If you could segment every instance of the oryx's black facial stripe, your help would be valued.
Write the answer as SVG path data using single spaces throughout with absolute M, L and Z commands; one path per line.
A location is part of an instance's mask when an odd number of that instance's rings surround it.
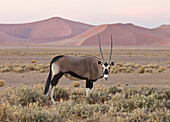
M 109 74 L 108 70 L 106 68 L 104 71 L 104 74 Z
M 106 66 L 107 68 L 108 64 L 107 61 L 106 63 L 105 61 L 104 66 Z

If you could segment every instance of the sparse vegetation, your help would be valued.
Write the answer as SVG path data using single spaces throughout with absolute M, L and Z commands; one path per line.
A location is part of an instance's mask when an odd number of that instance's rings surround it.
M 32 63 L 24 64 L 23 60 L 21 63 L 11 64 L 4 64 L 0 65 L 0 72 L 2 73 L 7 72 L 11 72 L 20 73 L 28 71 L 39 71 L 41 73 L 48 71 L 49 71 L 49 69 L 50 65 L 48 64 L 42 64 Z M 34 60 L 33 62 L 35 62 Z
M 116 86 L 113 86 L 109 88 L 105 88 L 105 86 L 95 85 L 95 88 L 89 92 L 89 96 L 85 98 L 85 89 L 80 87 L 71 89 L 61 88 L 55 88 L 54 93 L 55 105 L 53 105 L 50 99 L 50 96 L 46 97 L 43 93 L 44 86 L 40 84 L 33 87 L 20 86 L 4 89 L 10 85 L 3 80 L 0 80 L 0 86 L 5 84 L 6 86 L 1 88 L 0 97 L 0 121 L 19 121 L 23 122 L 28 121 L 38 122 L 75 121 L 99 121 L 104 119 L 102 118 L 111 118 L 111 121 L 125 122 L 138 121 L 157 121 L 170 122 L 170 88 L 159 87 L 148 87 L 144 86 L 140 88 L 138 87 L 134 88 L 128 81 L 125 88 L 121 83 Z M 0 66 L 0 73 L 9 72 L 21 73 L 25 72 L 36 71 L 41 73 L 45 72 L 49 72 L 49 64 L 44 63 L 49 63 L 46 57 L 51 58 L 57 55 L 74 55 L 72 56 L 89 55 L 101 57 L 98 49 L 87 49 L 83 48 L 79 49 L 76 48 L 72 49 L 67 48 L 61 49 L 60 48 L 42 49 L 29 48 L 27 49 L 0 49 L 0 55 L 3 57 Z M 136 75 L 135 73 L 141 73 L 142 77 L 144 77 L 150 73 L 156 74 L 161 73 L 165 73 L 166 75 L 170 72 L 169 49 L 149 49 L 114 49 L 112 59 L 117 63 L 110 69 L 111 73 L 134 73 L 131 75 Z M 110 54 L 110 50 L 105 48 L 103 50 L 105 58 Z M 7 61 L 3 59 L 5 56 L 9 57 Z M 5 73 L 3 77 L 11 73 Z M 78 86 L 78 84 L 71 84 L 74 86 Z M 154 61 L 154 59 L 160 59 L 161 60 Z M 23 75 L 21 74 L 13 74 L 16 75 Z M 129 74 L 122 74 L 126 76 Z M 121 77 L 121 74 L 117 75 Z M 141 62 L 140 60 L 144 58 Z M 19 57 L 19 59 L 15 58 Z M 152 81 L 150 85 L 152 85 Z M 166 82 L 164 82 L 165 86 Z
M 164 68 L 169 68 L 169 66 L 166 67 L 160 66 L 157 64 L 152 64 L 142 65 L 131 63 L 122 64 L 120 63 L 116 63 L 112 68 L 111 66 L 110 72 L 113 73 L 134 73 L 132 72 L 141 73 L 146 73 L 144 72 L 149 73 L 158 72 L 160 73 L 166 69 Z
M 157 64 L 140 65 L 139 64 L 129 63 L 124 64 L 120 63 L 116 63 L 115 65 L 111 67 L 110 72 L 113 73 L 134 73 L 134 72 L 138 73 L 142 73 L 149 72 L 147 73 L 157 72 L 161 73 L 163 71 L 170 67 L 169 65 L 167 66 L 160 66 Z M 50 64 L 44 64 L 40 63 L 42 64 L 37 63 L 37 61 L 35 60 L 31 60 L 31 63 L 23 63 L 25 62 L 21 60 L 19 63 L 14 63 L 16 64 L 11 63 L 7 64 L 1 64 L 0 67 L 0 72 L 2 73 L 7 72 L 11 72 L 20 73 L 28 71 L 39 71 L 41 73 L 49 71 Z
M 48 49 L 42 48 L 37 49 L 31 48 L 24 48 L 22 49 L 0 49 L 0 55 L 18 55 L 22 56 L 31 55 L 64 55 L 87 55 L 100 56 L 100 54 L 97 48 L 93 49 L 89 48 L 90 49 L 78 48 L 80 49 L 75 48 L 71 49 L 72 48 L 68 49 L 63 48 L 58 49 L 52 48 Z M 156 52 L 155 53 L 155 49 L 114 49 L 113 55 L 128 56 L 128 57 L 139 56 L 150 56 L 154 57 L 163 56 L 170 56 L 169 53 L 170 50 L 168 49 L 156 49 L 156 51 L 160 51 L 159 52 L 159 54 Z M 107 52 L 106 55 L 109 55 L 110 49 L 103 49 L 103 51 Z M 148 53 L 145 52 L 147 51 Z M 80 51 L 81 49 L 81 53 Z M 89 52 L 90 50 L 90 54 Z
M 0 93 L 0 121 L 75 121 L 89 120 L 90 118 L 96 121 L 101 119 L 106 116 L 114 120 L 131 121 L 163 121 L 167 122 L 170 121 L 170 110 L 169 106 L 170 90 L 169 88 L 145 87 L 142 87 L 138 89 L 128 88 L 122 88 L 113 86 L 107 89 L 102 86 L 98 86 L 91 92 L 87 98 L 86 98 L 84 94 L 75 94 L 78 92 L 86 92 L 82 89 L 77 90 L 77 89 L 73 90 L 60 88 L 56 88 L 54 92 L 54 97 L 56 101 L 58 101 L 56 105 L 51 104 L 50 98 L 43 95 L 43 85 L 37 85 L 32 88 L 21 86 L 17 88 L 9 88 L 5 90 Z

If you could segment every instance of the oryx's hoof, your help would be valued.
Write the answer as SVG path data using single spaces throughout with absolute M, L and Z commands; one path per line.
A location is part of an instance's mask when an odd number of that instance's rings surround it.
M 56 104 L 56 102 L 54 101 L 51 102 L 54 104 Z

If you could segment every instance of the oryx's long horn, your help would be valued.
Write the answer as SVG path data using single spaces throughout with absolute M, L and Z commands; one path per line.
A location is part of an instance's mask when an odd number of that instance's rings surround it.
M 110 63 L 111 58 L 112 54 L 112 34 L 111 36 L 111 46 L 109 59 L 109 65 Z
M 99 47 L 101 56 L 102 58 L 103 63 L 104 61 L 103 54 L 102 53 L 100 40 L 99 33 L 98 35 Z

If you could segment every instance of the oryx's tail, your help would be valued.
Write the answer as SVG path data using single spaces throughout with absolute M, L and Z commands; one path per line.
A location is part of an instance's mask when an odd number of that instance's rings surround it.
M 46 95 L 50 89 L 49 88 L 51 80 L 52 71 L 51 70 L 52 63 L 50 63 L 50 70 L 46 83 L 44 93 Z

